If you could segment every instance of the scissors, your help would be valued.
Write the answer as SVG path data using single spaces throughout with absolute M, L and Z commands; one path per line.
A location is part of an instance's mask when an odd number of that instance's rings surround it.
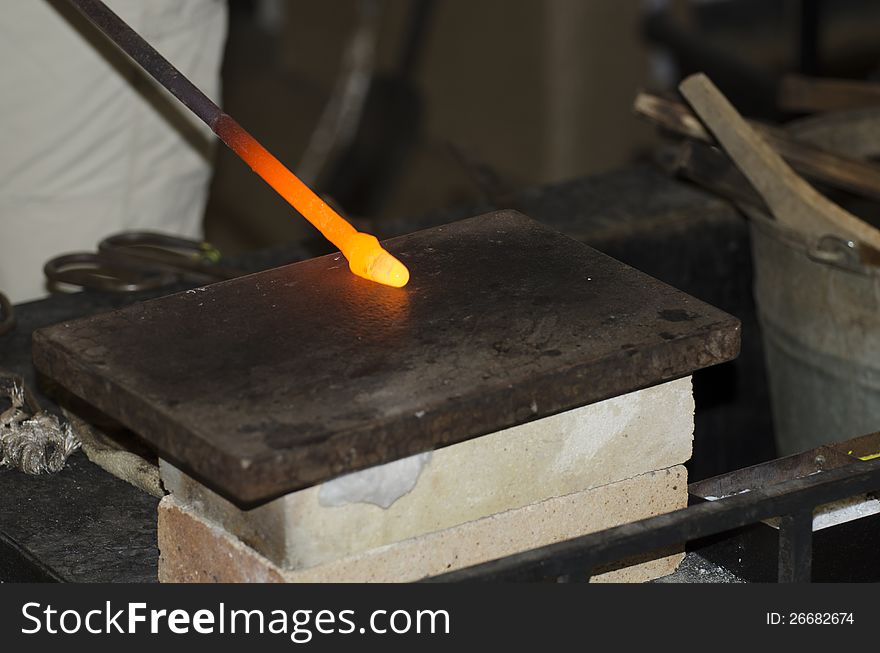
M 66 285 L 113 292 L 134 292 L 161 288 L 184 282 L 207 283 L 243 276 L 243 271 L 219 265 L 221 253 L 209 243 L 155 232 L 127 231 L 107 237 L 100 242 L 96 253 L 71 253 L 52 258 L 43 267 L 51 289 L 57 290 Z
M 2 293 L 0 293 L 0 337 L 13 329 L 15 325 L 15 317 L 12 305 L 8 298 Z

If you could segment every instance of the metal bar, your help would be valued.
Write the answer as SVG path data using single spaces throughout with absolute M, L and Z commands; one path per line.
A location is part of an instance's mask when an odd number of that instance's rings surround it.
M 664 151 L 659 162 L 668 173 L 688 180 L 726 199 L 745 204 L 760 210 L 769 215 L 770 211 L 763 199 L 725 153 L 704 142 L 686 139 L 671 150 Z
M 803 509 L 781 517 L 779 526 L 778 569 L 778 581 L 781 583 L 810 582 L 812 567 L 812 533 L 813 509 Z
M 696 539 L 725 532 L 776 516 L 793 514 L 816 506 L 878 489 L 880 485 L 880 458 L 776 484 L 770 487 L 698 505 L 524 552 L 511 556 L 426 579 L 431 582 L 526 580 L 540 577 L 549 578 L 570 574 L 572 568 L 593 569 L 624 559 Z
M 67 0 L 74 6 L 93 24 L 105 34 L 118 47 L 141 66 L 163 86 L 202 120 L 212 128 L 222 113 L 219 107 L 115 13 L 100 0 Z

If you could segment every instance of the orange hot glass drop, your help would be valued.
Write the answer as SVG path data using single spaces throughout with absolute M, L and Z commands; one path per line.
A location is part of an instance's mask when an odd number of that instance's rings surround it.
M 265 181 L 337 247 L 348 260 L 350 269 L 356 275 L 387 286 L 404 287 L 409 280 L 409 271 L 401 262 L 385 250 L 374 236 L 357 231 L 309 188 L 233 119 L 222 113 L 212 127 L 217 135 Z

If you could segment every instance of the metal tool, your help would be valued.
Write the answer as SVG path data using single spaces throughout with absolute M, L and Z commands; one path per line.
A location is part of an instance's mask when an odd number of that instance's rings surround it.
M 51 258 L 43 268 L 51 288 L 57 289 L 63 285 L 118 292 L 134 292 L 165 287 L 183 282 L 208 283 L 242 276 L 244 272 L 219 265 L 220 252 L 208 243 L 159 233 L 133 231 L 120 233 L 106 238 L 99 243 L 97 253 L 73 253 Z
M 409 280 L 409 272 L 405 265 L 388 253 L 374 236 L 358 231 L 289 170 L 233 118 L 222 111 L 219 107 L 136 32 L 100 0 L 67 0 L 76 8 L 111 41 L 177 98 L 201 120 L 256 173 L 343 253 L 353 274 L 384 285 L 403 288 Z
M 739 321 L 514 212 L 502 211 L 404 236 L 387 243 L 392 252 L 404 252 L 416 275 L 404 292 L 351 282 L 339 255 L 331 255 L 209 286 L 202 292 L 182 293 L 34 332 L 32 355 L 36 369 L 136 432 L 205 484 L 242 505 L 253 504 L 348 473 L 468 439 L 690 373 L 735 357 L 739 348 Z

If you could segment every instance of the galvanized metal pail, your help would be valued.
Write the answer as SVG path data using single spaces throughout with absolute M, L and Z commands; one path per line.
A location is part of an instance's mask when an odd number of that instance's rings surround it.
M 765 348 L 777 445 L 780 455 L 789 455 L 829 442 L 839 441 L 880 430 L 880 275 L 876 269 L 862 265 L 852 243 L 830 236 L 811 242 L 809 238 L 761 215 L 749 213 L 755 275 L 755 293 Z

